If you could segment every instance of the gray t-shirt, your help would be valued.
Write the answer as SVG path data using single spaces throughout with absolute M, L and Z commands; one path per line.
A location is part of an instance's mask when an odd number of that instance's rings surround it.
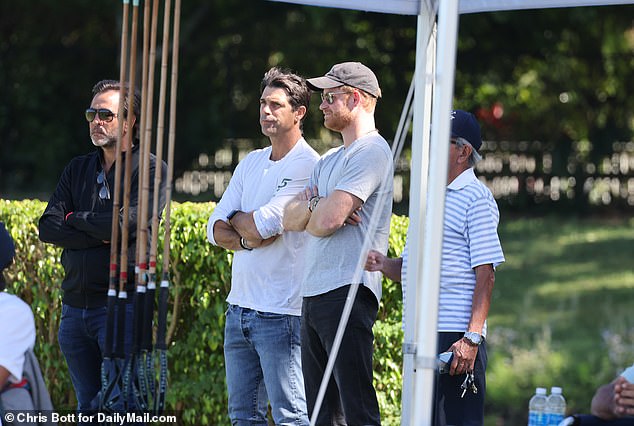
M 357 267 L 362 270 L 367 253 L 362 253 L 365 238 L 371 223 L 371 217 L 376 209 L 378 217 L 376 229 L 372 236 L 369 248 L 385 253 L 387 252 L 392 210 L 393 186 L 393 165 L 392 154 L 386 140 L 377 133 L 373 132 L 356 140 L 347 148 L 342 146 L 331 150 L 322 156 L 316 165 L 311 178 L 310 187 L 317 186 L 320 196 L 328 196 L 336 190 L 341 190 L 356 196 L 364 202 L 360 211 L 361 223 L 357 226 L 344 226 L 328 237 L 316 237 L 309 234 L 306 241 L 306 254 L 302 292 L 303 297 L 319 295 L 346 285 L 353 283 Z M 381 296 L 381 273 L 364 271 L 359 280 L 373 292 L 379 301 Z

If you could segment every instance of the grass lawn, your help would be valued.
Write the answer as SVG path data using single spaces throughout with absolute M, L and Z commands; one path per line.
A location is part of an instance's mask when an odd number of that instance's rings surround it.
M 507 262 L 498 268 L 489 321 L 489 361 L 487 395 L 487 426 L 511 425 L 516 426 L 526 424 L 528 401 L 536 386 L 562 386 L 568 402 L 568 413 L 587 412 L 596 385 L 609 381 L 624 367 L 634 363 L 634 218 L 604 219 L 520 218 L 508 219 L 502 218 L 499 230 Z

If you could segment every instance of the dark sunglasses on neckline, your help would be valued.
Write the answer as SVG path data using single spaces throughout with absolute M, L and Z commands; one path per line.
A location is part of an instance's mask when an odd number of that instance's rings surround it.
M 100 173 L 97 176 L 96 180 L 99 185 L 101 185 L 101 188 L 99 190 L 99 198 L 103 200 L 106 199 L 110 199 L 110 193 L 106 176 L 104 170 L 102 169 Z
M 102 108 L 98 109 L 92 108 L 88 108 L 85 112 L 85 117 L 88 122 L 92 122 L 96 117 L 101 121 L 105 122 L 109 122 L 113 120 L 118 115 L 107 109 Z

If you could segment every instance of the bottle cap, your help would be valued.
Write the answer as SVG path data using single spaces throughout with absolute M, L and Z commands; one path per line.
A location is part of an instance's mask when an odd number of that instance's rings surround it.
M 553 394 L 557 394 L 561 395 L 562 393 L 562 388 L 560 387 L 551 387 L 551 393 Z
M 541 395 L 545 395 L 547 393 L 547 389 L 542 387 L 537 387 L 536 390 L 536 394 Z

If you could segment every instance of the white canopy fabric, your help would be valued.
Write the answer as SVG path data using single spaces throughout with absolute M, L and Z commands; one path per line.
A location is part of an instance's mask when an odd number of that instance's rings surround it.
M 632 0 L 459 0 L 458 13 L 469 13 L 529 9 L 586 6 L 596 6 L 626 4 L 631 4 Z M 424 7 L 430 10 L 437 10 L 438 0 L 273 0 L 307 5 L 349 9 L 385 13 L 412 15 L 418 15 Z
M 308 5 L 400 14 L 417 15 L 417 46 L 414 79 L 414 108 L 410 194 L 409 265 L 407 273 L 408 290 L 403 351 L 403 378 L 401 426 L 432 426 L 432 402 L 434 375 L 436 371 L 436 337 L 444 205 L 448 163 L 447 142 L 450 136 L 450 113 L 452 105 L 459 14 L 526 9 L 634 4 L 633 0 L 338 0 L 271 0 Z

